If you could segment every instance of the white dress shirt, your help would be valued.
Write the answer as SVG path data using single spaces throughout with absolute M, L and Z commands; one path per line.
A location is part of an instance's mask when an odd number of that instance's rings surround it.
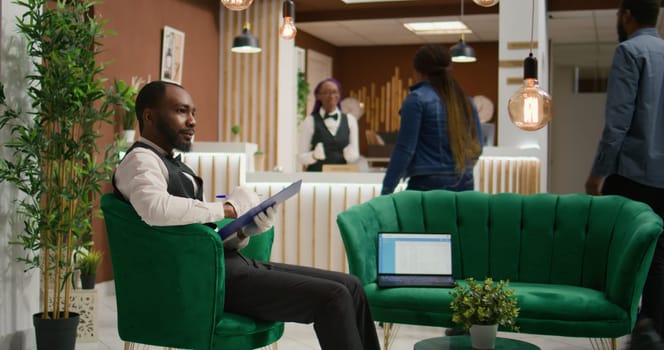
M 150 225 L 159 226 L 185 225 L 195 223 L 208 223 L 218 221 L 224 218 L 224 204 L 217 202 L 211 203 L 193 199 L 175 196 L 168 193 L 168 171 L 162 159 L 153 151 L 142 147 L 138 147 L 127 153 L 115 171 L 115 183 L 118 190 L 131 204 L 143 221 Z M 248 239 L 239 240 L 234 233 L 224 241 L 224 247 L 240 249 L 248 244 Z M 138 140 L 165 154 L 166 152 L 151 141 L 142 137 Z M 191 178 L 195 188 L 197 187 L 195 180 Z
M 302 165 L 308 165 L 316 163 L 317 159 L 314 158 L 313 154 L 311 141 L 314 133 L 314 121 L 312 115 L 308 115 L 303 121 L 301 125 L 300 134 L 298 160 Z M 355 162 L 359 157 L 358 121 L 352 114 L 347 114 L 349 130 L 349 144 L 343 150 L 343 156 L 347 163 Z M 341 111 L 337 108 L 332 112 L 326 112 L 322 106 L 319 110 L 320 115 L 323 116 L 327 113 L 330 114 L 338 114 L 339 117 L 335 120 L 327 117 L 324 121 L 327 128 L 332 135 L 336 136 L 341 119 Z

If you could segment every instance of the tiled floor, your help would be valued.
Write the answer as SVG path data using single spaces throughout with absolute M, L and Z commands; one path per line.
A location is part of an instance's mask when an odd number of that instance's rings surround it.
M 112 282 L 97 284 L 98 294 L 98 341 L 93 343 L 77 343 L 76 350 L 123 350 L 124 343 L 119 338 L 116 327 L 116 306 Z M 576 338 L 545 336 L 501 332 L 499 336 L 527 341 L 538 346 L 543 350 L 584 349 L 590 350 L 595 349 L 587 338 Z M 320 349 L 311 325 L 287 323 L 285 333 L 278 343 L 278 349 L 283 350 L 305 350 Z M 396 350 L 411 350 L 416 342 L 428 338 L 442 336 L 444 332 L 443 328 L 400 325 L 396 338 L 391 349 Z M 628 337 L 619 338 L 619 349 L 625 349 Z M 383 336 L 382 329 L 378 328 L 378 334 L 381 341 Z

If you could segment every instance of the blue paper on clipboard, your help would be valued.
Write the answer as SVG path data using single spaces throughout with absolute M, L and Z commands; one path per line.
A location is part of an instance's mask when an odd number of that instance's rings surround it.
M 228 224 L 218 229 L 218 233 L 222 239 L 225 239 L 233 233 L 238 231 L 243 227 L 251 223 L 256 215 L 266 210 L 270 207 L 281 203 L 298 193 L 300 191 L 302 180 L 299 180 L 294 182 L 282 190 L 262 202 Z

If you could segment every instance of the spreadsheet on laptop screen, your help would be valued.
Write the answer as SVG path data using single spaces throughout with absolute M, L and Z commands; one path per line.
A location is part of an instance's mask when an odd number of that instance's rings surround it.
M 452 275 L 452 255 L 451 234 L 419 233 L 379 233 L 378 266 L 378 274 L 384 274 L 433 275 Z

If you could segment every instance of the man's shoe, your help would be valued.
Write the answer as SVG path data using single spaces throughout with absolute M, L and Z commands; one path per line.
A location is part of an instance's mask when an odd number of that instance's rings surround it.
M 445 335 L 448 336 L 454 336 L 465 335 L 469 335 L 469 330 L 467 330 L 463 328 L 447 328 L 445 331 Z
M 629 343 L 629 350 L 664 350 L 664 343 L 659 335 L 654 328 L 651 319 L 642 319 L 637 322 L 631 336 Z

